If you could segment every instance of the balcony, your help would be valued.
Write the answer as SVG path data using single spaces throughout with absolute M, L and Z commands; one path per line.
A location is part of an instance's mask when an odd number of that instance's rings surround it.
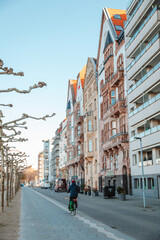
M 157 95 L 146 102 L 144 103 L 140 106 L 131 112 L 129 113 L 129 117 L 131 117 L 141 111 L 146 108 L 160 99 L 160 93 L 158 94 Z
M 128 90 L 128 94 L 129 94 L 133 91 L 146 80 L 147 80 L 147 84 L 147 86 L 150 81 L 151 83 L 150 82 L 151 86 L 148 87 L 150 87 L 154 85 L 153 81 L 156 83 L 159 79 L 159 72 L 156 75 L 156 77 L 154 73 L 158 71 L 156 70 L 159 70 L 160 68 L 160 62 L 157 64 L 145 75 L 131 87 Z M 144 88 L 144 83 L 143 86 L 140 92 L 140 93 L 143 92 Z M 138 96 L 139 94 L 134 93 L 135 96 Z M 151 81 L 148 80 L 150 77 L 151 75 Z M 156 81 L 153 80 L 155 80 L 156 78 Z
M 85 134 L 81 133 L 80 134 L 76 136 L 76 142 L 78 143 L 82 143 L 84 140 L 84 135 Z
M 128 71 L 127 76 L 129 80 L 144 66 L 150 61 L 150 59 L 154 58 L 160 50 L 160 42 L 159 35 L 155 42 L 154 40 L 153 42 L 147 50 L 142 53 L 144 54 L 137 56 L 139 57 L 136 62 L 133 61 L 134 64 L 132 66 Z M 130 65 L 127 67 L 128 68 Z
M 135 137 L 140 137 L 141 138 L 147 136 L 151 134 L 156 133 L 159 131 L 160 131 L 160 125 L 158 125 L 145 131 L 140 133 L 140 134 L 137 135 L 130 138 L 130 141 L 134 141 L 135 139 Z
M 83 116 L 78 116 L 75 121 L 75 125 L 81 125 L 79 124 L 83 123 Z
M 104 115 L 104 117 L 117 117 L 122 113 L 126 113 L 126 101 L 123 99 L 118 99 L 116 103 L 112 105 L 110 105 L 108 109 Z
M 154 29 L 157 24 L 159 23 L 160 19 L 160 11 L 157 11 L 157 10 L 156 6 L 150 13 L 140 27 L 135 33 L 126 45 L 126 53 L 127 59 L 133 53 L 135 49 L 137 49 L 140 43 L 143 42 L 144 38 L 149 34 L 151 33 L 151 29 Z
M 128 139 L 128 133 L 124 132 L 120 133 L 119 133 L 111 137 L 108 141 L 104 142 L 103 143 L 103 149 L 104 151 L 112 148 L 118 145 L 120 145 L 124 143 L 128 143 L 129 142 Z
M 79 162 L 84 159 L 84 155 L 85 154 L 81 153 L 77 155 L 75 159 L 75 162 Z
M 156 163 L 157 165 L 160 164 L 160 158 L 158 159 L 156 159 Z
M 68 160 L 65 164 L 66 167 L 71 165 L 74 164 L 75 164 L 75 157 L 71 158 L 73 159 Z
M 86 152 L 85 155 L 85 159 L 88 158 L 93 158 L 94 154 L 92 150 L 91 152 Z
M 111 87 L 117 87 L 120 81 L 121 82 L 123 79 L 124 81 L 124 69 L 120 70 L 118 70 L 114 75 L 111 80 Z
M 143 165 L 144 167 L 147 166 L 152 166 L 153 164 L 153 160 L 146 160 L 148 161 L 143 161 Z M 139 163 L 139 167 L 143 166 L 142 165 L 140 161 Z

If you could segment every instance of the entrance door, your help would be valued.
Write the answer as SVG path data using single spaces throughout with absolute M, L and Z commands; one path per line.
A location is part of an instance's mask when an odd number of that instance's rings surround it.
M 160 176 L 158 176 L 158 198 L 160 198 Z

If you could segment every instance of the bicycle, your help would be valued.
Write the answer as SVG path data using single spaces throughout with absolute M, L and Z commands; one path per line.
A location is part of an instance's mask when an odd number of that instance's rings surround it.
M 77 203 L 77 199 L 72 199 L 69 204 L 69 210 L 71 213 L 72 214 L 75 216 L 76 214 Z

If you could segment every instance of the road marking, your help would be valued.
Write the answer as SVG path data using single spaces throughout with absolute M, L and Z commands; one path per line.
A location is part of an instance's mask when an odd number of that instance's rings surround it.
M 104 234 L 109 238 L 115 240 L 124 240 L 128 239 L 130 240 L 134 240 L 134 239 L 128 236 L 125 237 L 127 238 L 122 238 L 117 236 L 113 233 L 114 232 L 115 232 L 119 233 L 118 232 L 117 230 L 111 230 L 114 231 L 112 232 L 106 230 L 102 227 L 101 227 L 89 220 L 84 217 L 82 217 L 78 215 L 75 215 L 77 216 L 73 216 L 75 217 L 87 224 L 92 228 L 96 229 L 99 232 Z M 50 202 L 54 204 L 65 211 L 66 212 L 68 212 L 68 210 L 66 206 L 61 203 L 60 203 L 57 201 L 48 197 L 43 195 L 43 194 L 36 191 L 32 189 L 29 190 L 31 190 L 38 195 L 42 197 Z M 101 225 L 103 225 L 102 223 Z

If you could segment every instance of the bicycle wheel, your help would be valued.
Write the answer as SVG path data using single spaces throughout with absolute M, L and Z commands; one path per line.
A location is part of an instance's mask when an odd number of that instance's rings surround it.
M 75 217 L 76 213 L 76 204 L 77 203 L 73 202 L 73 208 L 72 213 Z

